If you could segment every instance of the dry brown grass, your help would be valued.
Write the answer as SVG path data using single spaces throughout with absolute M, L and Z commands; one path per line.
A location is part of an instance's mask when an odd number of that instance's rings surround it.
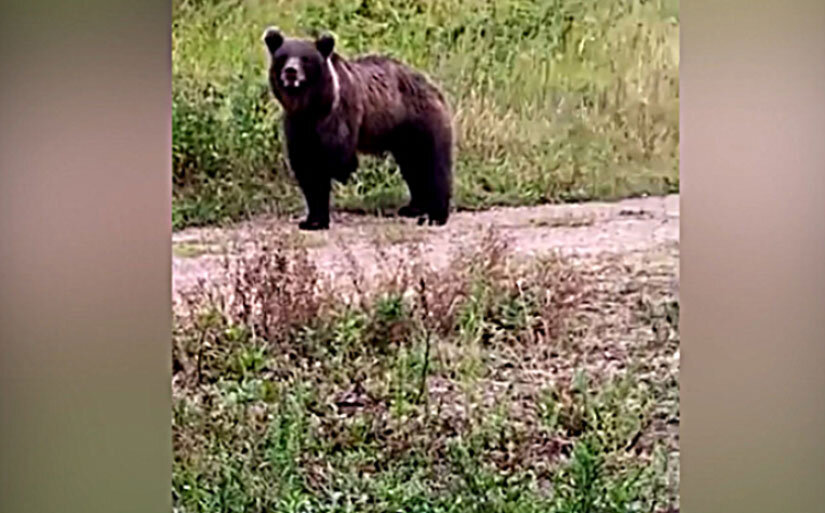
M 459 253 L 445 269 L 425 266 L 415 244 L 401 248 L 376 242 L 379 267 L 368 279 L 348 252 L 350 284 L 343 288 L 321 280 L 304 247 L 277 230 L 255 237 L 246 257 L 226 260 L 228 284 L 206 286 L 189 296 L 188 313 L 179 320 L 174 345 L 176 405 L 175 435 L 176 477 L 199 476 L 198 489 L 217 490 L 229 487 L 222 473 L 230 464 L 240 473 L 248 497 L 282 499 L 293 492 L 328 505 L 332 493 L 366 493 L 388 507 L 400 507 L 387 489 L 373 488 L 361 479 L 383 483 L 411 472 L 432 502 L 440 494 L 473 494 L 474 487 L 499 487 L 507 480 L 538 504 L 548 499 L 526 485 L 547 491 L 570 464 L 597 465 L 604 477 L 620 483 L 636 465 L 658 465 L 673 450 L 664 430 L 674 415 L 670 381 L 674 377 L 660 368 L 646 375 L 644 357 L 664 358 L 678 340 L 653 339 L 620 357 L 626 366 L 639 364 L 646 381 L 600 366 L 606 341 L 595 336 L 606 328 L 590 315 L 595 308 L 625 316 L 619 328 L 646 335 L 667 316 L 667 295 L 651 295 L 644 285 L 632 292 L 603 287 L 604 279 L 622 268 L 608 266 L 595 274 L 580 270 L 576 263 L 555 256 L 531 264 L 512 260 L 506 239 L 490 230 L 479 245 Z M 671 501 L 674 488 L 666 483 L 671 470 L 655 470 L 643 481 L 639 492 Z M 192 497 L 177 483 L 178 502 L 191 504 Z M 266 480 L 281 480 L 275 490 Z

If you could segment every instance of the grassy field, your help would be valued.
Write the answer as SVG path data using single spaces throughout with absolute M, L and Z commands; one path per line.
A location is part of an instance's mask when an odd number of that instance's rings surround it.
M 230 248 L 225 271 L 227 287 L 208 282 L 188 294 L 176 313 L 173 340 L 173 503 L 177 512 L 448 512 L 661 513 L 678 511 L 679 303 L 672 286 L 678 258 L 650 253 L 576 261 L 553 257 L 519 260 L 495 232 L 438 271 L 416 252 L 417 239 L 401 230 L 374 247 L 383 268 L 369 280 L 343 247 L 344 279 L 328 283 L 308 257 L 307 240 L 274 230 L 252 237 L 254 248 Z M 176 228 L 235 220 L 259 212 L 294 213 L 304 204 L 284 159 L 280 109 L 267 90 L 261 29 L 273 23 L 289 34 L 310 36 L 316 30 L 333 30 L 343 56 L 374 51 L 392 54 L 425 71 L 442 85 L 453 107 L 457 132 L 456 205 L 463 209 L 614 198 L 678 191 L 678 2 L 666 0 L 335 0 L 173 1 L 173 223 Z M 405 201 L 406 189 L 391 159 L 367 158 L 353 182 L 335 187 L 336 207 L 371 212 L 395 209 Z M 191 257 L 207 250 L 192 244 L 177 250 Z
M 268 92 L 265 78 L 266 56 L 259 37 L 265 25 L 276 24 L 291 35 L 309 35 L 316 30 L 331 30 L 337 35 L 337 50 L 345 56 L 374 51 L 391 54 L 423 70 L 442 85 L 453 107 L 457 132 L 456 206 L 466 209 L 620 197 L 678 191 L 679 109 L 678 84 L 679 47 L 678 0 L 334 0 L 325 2 L 310 0 L 227 1 L 177 0 L 173 4 L 173 223 L 176 228 L 241 218 L 257 212 L 295 212 L 303 208 L 303 201 L 286 165 L 282 149 L 280 110 Z M 374 212 L 401 206 L 407 191 L 390 159 L 365 159 L 355 180 L 334 190 L 336 207 Z
M 613 261 L 609 257 L 583 265 L 557 257 L 517 260 L 505 240 L 494 232 L 439 271 L 424 265 L 414 246 L 393 254 L 381 243 L 374 248 L 385 267 L 365 285 L 363 270 L 353 263 L 336 285 L 325 281 L 308 258 L 305 246 L 281 232 L 267 232 L 238 260 L 226 259 L 226 286 L 208 284 L 191 292 L 176 317 L 173 350 L 174 443 L 173 500 L 177 512 L 503 512 L 614 513 L 678 511 L 679 304 L 669 284 L 677 261 L 672 258 Z

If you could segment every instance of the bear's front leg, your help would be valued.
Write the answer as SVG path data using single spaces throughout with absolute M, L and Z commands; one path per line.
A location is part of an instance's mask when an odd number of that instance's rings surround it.
M 318 176 L 313 178 L 309 177 L 303 177 L 298 181 L 305 197 L 308 210 L 307 218 L 303 221 L 299 223 L 298 227 L 303 230 L 324 230 L 329 228 L 330 217 L 329 214 L 329 206 L 331 186 L 331 180 L 327 177 Z

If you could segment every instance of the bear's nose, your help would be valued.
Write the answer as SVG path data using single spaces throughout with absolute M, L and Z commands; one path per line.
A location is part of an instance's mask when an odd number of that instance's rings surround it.
M 296 78 L 297 76 L 297 69 L 293 66 L 289 66 L 285 68 L 284 69 L 284 73 L 285 77 L 290 78 Z

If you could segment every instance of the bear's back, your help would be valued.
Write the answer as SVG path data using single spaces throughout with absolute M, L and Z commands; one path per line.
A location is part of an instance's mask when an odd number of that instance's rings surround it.
M 367 54 L 354 59 L 350 62 L 360 75 L 362 84 L 366 87 L 367 94 L 379 93 L 388 95 L 384 98 L 376 99 L 376 103 L 385 99 L 390 101 L 403 100 L 406 104 L 417 100 L 429 103 L 434 100 L 439 103 L 444 103 L 444 99 L 439 89 L 422 74 L 396 59 L 388 56 L 373 54 Z
M 423 116 L 429 118 L 447 111 L 441 92 L 420 73 L 391 57 L 371 54 L 354 58 L 348 62 L 348 70 L 353 76 L 354 85 L 360 89 L 363 106 L 363 117 L 361 121 L 361 142 L 365 149 L 373 147 L 377 150 L 385 145 L 385 140 L 402 124 L 416 121 Z

